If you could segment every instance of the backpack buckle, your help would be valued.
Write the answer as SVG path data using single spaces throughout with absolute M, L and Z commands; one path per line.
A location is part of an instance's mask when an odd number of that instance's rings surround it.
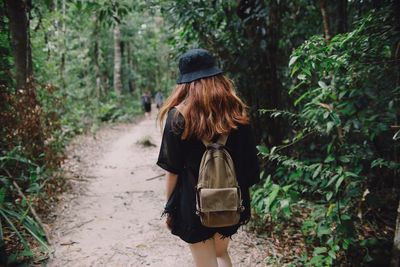
M 239 214 L 240 213 L 244 212 L 245 208 L 243 205 L 240 205 L 238 209 Z
M 219 143 L 212 143 L 206 146 L 206 148 L 210 150 L 219 150 L 225 147 L 225 146 Z

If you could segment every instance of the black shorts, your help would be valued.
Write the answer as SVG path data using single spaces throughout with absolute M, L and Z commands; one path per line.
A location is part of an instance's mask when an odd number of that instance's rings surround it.
M 236 233 L 239 227 L 238 225 L 237 227 L 217 228 L 200 229 L 196 230 L 191 230 L 183 232 L 178 231 L 178 232 L 173 229 L 171 233 L 178 236 L 184 241 L 188 243 L 192 244 L 205 241 L 212 238 L 217 233 L 219 233 L 222 237 L 223 238 L 229 238 Z
M 241 225 L 237 225 L 226 227 L 214 228 L 210 228 L 202 226 L 190 229 L 186 229 L 179 227 L 179 222 L 178 225 L 172 228 L 171 232 L 172 234 L 180 237 L 184 241 L 188 243 L 192 244 L 204 241 L 213 238 L 216 233 L 218 233 L 224 238 L 229 238 L 237 232 L 240 226 Z
M 151 103 L 146 103 L 145 102 L 144 107 L 145 112 L 150 112 L 151 110 Z

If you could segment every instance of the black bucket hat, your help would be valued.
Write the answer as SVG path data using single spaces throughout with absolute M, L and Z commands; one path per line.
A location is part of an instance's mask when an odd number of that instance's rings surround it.
M 192 49 L 183 54 L 179 59 L 179 66 L 180 74 L 177 80 L 177 84 L 188 83 L 202 78 L 214 76 L 222 73 L 222 70 L 218 68 L 215 64 L 215 60 L 212 56 L 207 50 L 203 49 Z

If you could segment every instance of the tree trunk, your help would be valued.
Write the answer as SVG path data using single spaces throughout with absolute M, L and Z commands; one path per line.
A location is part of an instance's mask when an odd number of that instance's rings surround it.
M 116 22 L 114 28 L 114 78 L 113 83 L 114 89 L 117 95 L 121 95 L 122 90 L 121 73 L 121 63 L 122 57 L 121 52 L 120 31 L 120 26 L 118 22 Z
M 101 76 L 99 63 L 100 51 L 100 41 L 99 34 L 100 28 L 99 26 L 100 22 L 97 18 L 97 16 L 93 16 L 92 19 L 94 22 L 94 44 L 93 59 L 95 75 L 96 83 L 96 96 L 99 100 L 100 99 L 102 95 L 101 86 Z
M 9 26 L 11 34 L 11 40 L 13 49 L 13 53 L 16 75 L 16 88 L 18 89 L 25 88 L 29 79 L 31 79 L 32 75 L 32 65 L 31 52 L 29 38 L 29 22 L 27 18 L 27 3 L 22 0 L 6 0 L 7 11 L 9 19 Z
M 34 157 L 39 164 L 44 161 L 45 157 L 41 157 L 45 149 L 43 130 L 41 127 L 41 112 L 40 105 L 37 100 L 35 88 L 32 79 L 32 62 L 29 29 L 29 20 L 27 14 L 31 5 L 30 0 L 6 0 L 7 10 L 9 21 L 9 27 L 11 34 L 11 39 L 15 68 L 16 78 L 15 76 L 17 90 L 14 94 L 14 99 L 8 103 L 13 107 L 13 115 L 16 123 L 10 127 L 15 135 L 12 136 L 13 140 L 21 143 L 26 157 Z
M 319 0 L 320 9 L 323 21 L 324 33 L 325 39 L 327 43 L 329 43 L 332 37 L 330 29 L 329 18 L 326 8 L 325 1 L 323 0 Z
M 347 0 L 339 0 L 337 1 L 336 18 L 336 30 L 338 34 L 347 32 Z
M 134 92 L 134 83 L 132 77 L 133 69 L 133 65 L 132 54 L 130 42 L 127 42 L 127 49 L 126 47 L 127 53 L 127 59 L 129 71 L 129 75 L 128 82 L 129 92 L 132 93 Z
M 62 24 L 61 28 L 62 36 L 61 52 L 60 61 L 61 61 L 60 66 L 60 72 L 61 84 L 62 88 L 65 88 L 66 87 L 65 78 L 65 64 L 66 58 L 65 54 L 66 54 L 67 47 L 66 24 L 66 0 L 62 0 L 61 2 L 62 14 Z
M 254 81 L 243 81 L 252 83 L 252 90 L 248 89 L 242 92 L 246 99 L 253 109 L 252 116 L 252 121 L 254 128 L 254 132 L 257 142 L 261 141 L 269 146 L 277 145 L 281 143 L 282 136 L 280 122 L 268 116 L 259 116 L 257 110 L 261 108 L 268 109 L 280 109 L 282 106 L 281 90 L 282 86 L 278 76 L 278 66 L 279 50 L 278 46 L 279 36 L 279 30 L 281 23 L 280 18 L 279 5 L 277 0 L 262 1 L 263 0 L 250 1 L 240 0 L 236 9 L 237 14 L 242 20 L 246 29 L 245 34 L 245 38 L 250 40 L 249 44 L 251 45 L 248 58 L 244 60 L 246 65 L 252 66 L 251 75 L 264 77 L 263 81 L 258 80 Z M 267 18 L 259 13 L 268 10 Z M 226 10 L 227 16 L 230 10 Z M 264 131 L 269 134 L 263 135 Z M 240 70 L 245 72 L 247 70 Z
M 400 202 L 399 200 L 399 205 L 397 211 L 396 229 L 394 235 L 394 241 L 392 251 L 392 256 L 391 260 L 390 267 L 396 267 L 400 266 Z
M 268 25 L 269 41 L 267 47 L 268 53 L 268 60 L 267 60 L 269 68 L 270 84 L 268 90 L 269 98 L 270 98 L 269 102 L 270 108 L 278 110 L 282 108 L 282 100 L 281 96 L 282 86 L 280 81 L 278 77 L 278 71 L 277 69 L 279 53 L 278 48 L 280 20 L 278 1 L 272 0 L 269 5 L 269 17 Z M 268 139 L 268 143 L 272 145 L 277 145 L 281 143 L 283 134 L 282 133 L 282 128 L 280 124 L 279 120 L 270 118 L 270 129 L 266 130 L 269 132 Z

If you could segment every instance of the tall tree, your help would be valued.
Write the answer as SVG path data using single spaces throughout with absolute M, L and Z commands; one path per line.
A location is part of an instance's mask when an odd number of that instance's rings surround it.
M 250 46 L 247 52 L 251 55 L 252 61 L 248 64 L 252 66 L 253 75 L 258 75 L 263 77 L 262 81 L 258 79 L 254 81 L 255 86 L 255 90 L 246 90 L 252 92 L 249 100 L 256 109 L 264 108 L 273 109 L 279 109 L 283 106 L 281 94 L 282 90 L 281 82 L 278 77 L 278 60 L 280 53 L 278 46 L 279 36 L 279 30 L 281 23 L 279 5 L 279 1 L 274 0 L 264 1 L 249 1 L 243 0 L 238 2 L 236 13 L 242 21 L 246 31 L 244 38 L 247 38 Z M 279 144 L 282 137 L 281 128 L 278 124 L 277 120 L 266 116 L 262 117 L 255 115 L 253 119 L 254 126 L 257 137 L 261 139 L 263 127 L 267 128 L 266 142 L 272 145 Z M 268 11 L 268 17 L 263 15 Z
M 121 51 L 121 40 L 120 25 L 119 21 L 115 21 L 114 26 L 113 32 L 114 40 L 114 78 L 113 83 L 114 89 L 117 95 L 121 95 L 122 90 L 121 71 L 122 54 Z
M 62 34 L 61 46 L 61 50 L 60 61 L 61 59 L 60 68 L 60 72 L 61 84 L 64 89 L 65 87 L 65 71 L 66 51 L 67 40 L 66 35 L 66 0 L 61 0 L 62 18 L 61 34 Z
M 326 42 L 330 42 L 330 41 L 332 37 L 329 20 L 329 17 L 325 2 L 324 0 L 319 0 L 319 4 L 322 17 L 323 21 L 324 33 L 324 35 Z
M 130 11 L 130 7 L 128 3 L 124 1 L 119 1 L 114 0 L 110 1 L 102 1 L 97 4 L 99 9 L 99 20 L 113 28 L 113 39 L 114 59 L 114 63 L 113 70 L 114 74 L 113 81 L 113 86 L 116 93 L 119 96 L 122 92 L 122 62 L 121 39 L 121 32 L 120 28 L 123 21 L 124 16 Z
M 23 0 L 6 0 L 6 4 L 9 21 L 9 27 L 11 34 L 11 40 L 13 49 L 14 65 L 15 63 L 16 87 L 19 88 L 25 88 L 28 80 L 32 77 L 32 61 L 30 44 L 29 37 L 29 21 L 27 17 L 27 13 L 30 2 Z
M 336 4 L 336 33 L 343 33 L 347 32 L 347 6 L 348 1 L 346 0 L 338 0 Z
M 94 67 L 96 82 L 96 94 L 97 98 L 100 98 L 102 94 L 102 88 L 101 77 L 99 61 L 101 51 L 100 42 L 100 36 L 99 38 L 100 32 L 99 34 L 100 28 L 100 23 L 97 17 L 98 16 L 93 16 L 92 19 L 94 22 L 94 29 L 93 33 L 94 37 L 93 58 Z
M 127 58 L 128 68 L 131 70 L 133 70 L 133 65 L 132 54 L 130 42 L 127 42 L 127 49 L 126 47 L 127 53 Z M 130 93 L 134 92 L 134 83 L 133 79 L 130 74 L 128 78 L 128 85 L 129 91 Z

